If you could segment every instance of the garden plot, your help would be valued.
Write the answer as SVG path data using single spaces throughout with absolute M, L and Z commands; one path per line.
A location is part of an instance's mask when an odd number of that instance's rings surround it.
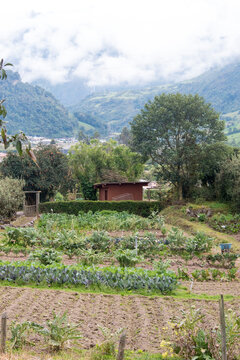
M 239 254 L 233 251 L 222 255 L 218 243 L 213 237 L 200 232 L 189 235 L 178 228 L 165 225 L 163 217 L 155 214 L 148 218 L 144 218 L 126 213 L 115 213 L 108 210 L 94 214 L 90 213 L 77 216 L 58 214 L 44 214 L 34 228 L 6 228 L 1 241 L 0 266 L 0 280 L 4 286 L 0 287 L 1 310 L 10 313 L 10 320 L 16 320 L 20 323 L 27 321 L 36 321 L 41 325 L 52 316 L 52 312 L 61 314 L 67 309 L 70 321 L 77 322 L 82 319 L 79 328 L 83 336 L 79 343 L 79 347 L 86 348 L 93 347 L 102 340 L 98 325 L 109 328 L 113 332 L 120 328 L 126 328 L 128 335 L 127 347 L 133 350 L 140 349 L 152 352 L 168 353 L 171 359 L 172 350 L 162 340 L 167 340 L 173 330 L 169 328 L 169 322 L 176 321 L 190 312 L 195 312 L 192 317 L 194 323 L 194 316 L 198 316 L 198 306 L 206 314 L 201 325 L 207 332 L 218 323 L 218 296 L 224 293 L 228 308 L 233 308 L 235 323 L 239 305 L 240 290 L 239 281 Z M 40 289 L 23 288 L 22 286 L 39 287 Z M 8 285 L 19 286 L 13 289 Z
M 36 321 L 41 324 L 45 323 L 47 319 L 51 318 L 52 312 L 61 313 L 68 310 L 70 322 L 79 323 L 79 328 L 83 337 L 79 341 L 80 346 L 86 348 L 92 347 L 104 340 L 98 325 L 107 327 L 114 331 L 120 328 L 125 328 L 127 332 L 127 347 L 131 349 L 138 349 L 147 350 L 151 352 L 159 352 L 161 341 L 169 336 L 171 329 L 168 324 L 172 319 L 180 316 L 180 310 L 187 310 L 193 305 L 197 308 L 201 308 L 206 315 L 204 319 L 204 327 L 213 328 L 218 325 L 218 314 L 219 310 L 217 301 L 194 300 L 183 300 L 170 297 L 163 298 L 157 297 L 131 296 L 92 294 L 82 294 L 75 292 L 69 292 L 54 290 L 46 290 L 19 288 L 0 287 L 0 296 L 1 300 L 0 307 L 1 312 L 7 311 L 9 318 L 9 322 L 16 319 L 20 322 L 25 321 Z M 230 303 L 226 303 L 226 307 L 238 311 L 240 301 L 236 300 Z
M 193 236 L 188 236 L 175 226 L 167 232 L 163 217 L 155 214 L 148 218 L 144 218 L 126 213 L 118 213 L 110 211 L 103 211 L 98 213 L 82 213 L 77 216 L 60 214 L 43 215 L 35 228 L 16 229 L 11 227 L 6 229 L 0 255 L 2 261 L 0 276 L 2 280 L 29 283 L 60 285 L 110 286 L 121 289 L 136 290 L 141 288 L 147 290 L 158 290 L 157 283 L 159 279 L 166 281 L 169 285 L 169 291 L 164 284 L 159 285 L 160 292 L 165 293 L 173 291 L 177 288 L 177 280 L 184 281 L 234 281 L 239 279 L 238 260 L 238 254 L 232 252 L 221 255 L 219 247 L 215 247 L 215 240 L 200 231 Z M 143 281 L 136 281 L 140 276 Z M 57 277 L 52 276 L 55 271 Z M 75 275 L 76 271 L 80 282 Z M 14 263 L 8 265 L 9 261 Z

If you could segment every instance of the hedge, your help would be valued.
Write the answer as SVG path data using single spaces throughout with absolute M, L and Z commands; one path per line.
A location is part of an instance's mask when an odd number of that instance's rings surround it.
M 130 213 L 146 217 L 150 215 L 154 211 L 161 211 L 163 208 L 163 204 L 160 202 L 138 201 L 85 201 L 77 200 L 75 201 L 69 201 L 49 202 L 41 203 L 39 209 L 41 213 L 64 213 L 77 215 L 81 211 L 86 212 L 91 211 L 93 212 L 105 210 L 117 211 L 119 212 L 123 211 L 127 211 Z

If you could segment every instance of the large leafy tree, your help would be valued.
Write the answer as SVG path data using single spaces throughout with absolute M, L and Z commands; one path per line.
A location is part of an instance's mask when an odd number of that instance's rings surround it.
M 2 143 L 3 144 L 5 149 L 6 149 L 12 144 L 15 146 L 19 154 L 22 155 L 23 151 L 23 146 L 24 144 L 24 149 L 31 159 L 36 163 L 36 158 L 31 148 L 31 145 L 26 136 L 23 132 L 20 132 L 10 136 L 7 133 L 7 129 L 4 120 L 7 114 L 7 113 L 6 109 L 4 105 L 5 99 L 0 99 L 0 144 Z M 7 78 L 7 74 L 5 68 L 13 65 L 10 63 L 4 63 L 3 59 L 1 59 L 0 64 L 0 79 L 2 80 L 6 80 Z
M 141 111 L 134 119 L 131 124 L 132 138 L 133 149 L 138 151 L 146 158 L 151 158 L 154 163 L 160 165 L 160 174 L 163 179 L 170 182 L 176 187 L 179 200 L 188 195 L 191 187 L 196 183 L 199 178 L 199 174 L 204 156 L 205 156 L 209 146 L 213 149 L 213 144 L 221 143 L 225 140 L 224 129 L 224 121 L 219 120 L 219 114 L 212 108 L 210 104 L 205 103 L 204 99 L 196 95 L 183 95 L 179 93 L 175 94 L 164 94 L 155 97 L 153 101 L 149 101 Z
M 78 144 L 71 148 L 69 155 L 70 165 L 75 177 L 79 182 L 85 199 L 96 200 L 96 193 L 93 187 L 93 184 L 99 182 L 133 181 L 137 180 L 141 176 L 143 169 L 143 160 L 140 155 L 131 151 L 126 145 L 119 145 L 113 140 L 103 143 L 98 140 L 91 140 L 90 145 L 80 141 Z
M 1 164 L 0 170 L 3 176 L 14 178 L 23 179 L 25 182 L 24 190 L 32 190 L 41 191 L 41 200 L 44 201 L 50 199 L 58 191 L 65 193 L 74 186 L 74 182 L 68 164 L 67 156 L 62 153 L 55 145 L 50 145 L 46 146 L 40 146 L 36 149 L 35 153 L 38 165 L 38 166 L 31 160 L 27 154 L 20 157 L 10 152 Z

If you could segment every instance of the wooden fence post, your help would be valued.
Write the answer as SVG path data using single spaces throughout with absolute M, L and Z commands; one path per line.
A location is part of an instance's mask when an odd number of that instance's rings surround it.
M 7 313 L 3 313 L 1 317 L 1 352 L 4 353 L 5 353 L 6 338 L 7 318 Z
M 226 332 L 225 317 L 224 306 L 224 302 L 223 295 L 221 295 L 220 298 L 219 302 L 220 314 L 221 333 L 221 337 L 222 353 L 222 360 L 227 360 L 227 354 L 226 337 Z
M 120 338 L 118 351 L 117 360 L 123 360 L 124 358 L 124 352 L 126 340 L 126 334 L 127 333 L 123 332 Z

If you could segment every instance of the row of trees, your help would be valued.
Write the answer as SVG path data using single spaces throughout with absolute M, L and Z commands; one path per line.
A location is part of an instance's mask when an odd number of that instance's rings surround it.
M 99 140 L 92 140 L 89 145 L 84 142 L 80 142 L 71 149 L 68 155 L 63 154 L 55 145 L 40 146 L 35 150 L 36 162 L 35 164 L 26 153 L 21 156 L 13 153 L 9 153 L 0 166 L 0 173 L 4 177 L 23 179 L 25 183 L 24 190 L 41 190 L 41 200 L 44 201 L 52 199 L 57 191 L 65 195 L 68 191 L 72 191 L 79 185 L 84 198 L 93 200 L 97 199 L 96 191 L 93 187 L 94 182 L 133 181 L 139 179 L 143 170 L 143 161 L 141 155 L 131 151 L 126 145 L 118 145 L 116 141 L 111 140 L 102 144 Z

